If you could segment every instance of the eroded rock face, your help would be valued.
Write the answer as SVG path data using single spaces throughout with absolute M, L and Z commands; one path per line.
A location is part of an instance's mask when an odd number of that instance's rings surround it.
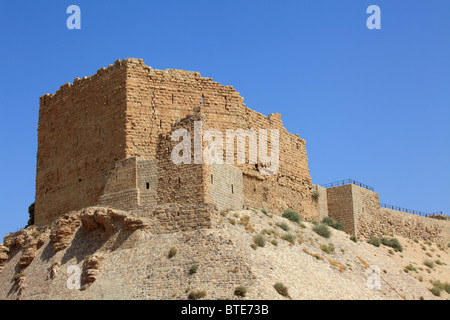
M 35 257 L 37 251 L 45 242 L 49 237 L 55 253 L 62 250 L 66 249 L 71 243 L 77 230 L 81 227 L 86 234 L 95 231 L 99 231 L 106 235 L 109 235 L 122 229 L 128 231 L 133 231 L 139 229 L 149 229 L 149 223 L 141 218 L 130 216 L 127 212 L 108 208 L 98 207 L 90 207 L 79 211 L 75 211 L 65 214 L 60 217 L 49 226 L 43 227 L 38 227 L 32 226 L 7 235 L 4 239 L 4 244 L 0 244 L 0 273 L 7 262 L 10 252 L 22 252 L 17 268 L 18 272 L 21 273 L 31 264 Z M 89 263 L 88 270 L 96 270 L 98 263 L 98 257 L 92 257 Z M 53 278 L 58 271 L 59 266 L 55 265 L 50 271 L 49 277 Z M 91 279 L 94 275 L 90 275 L 87 279 Z M 23 278 L 20 283 L 24 282 Z
M 79 219 L 79 212 L 71 212 L 62 216 L 52 224 L 51 228 L 50 239 L 53 244 L 54 251 L 57 252 L 64 249 L 69 245 L 73 235 L 78 227 L 82 224 Z
M 52 264 L 48 269 L 49 274 L 48 275 L 48 279 L 53 280 L 55 278 L 59 271 L 61 264 L 60 262 L 56 262 Z
M 17 300 L 20 300 L 21 296 L 23 292 L 26 288 L 25 280 L 25 276 L 24 274 L 20 274 L 20 276 L 18 276 L 14 279 L 15 281 L 14 286 L 15 284 L 15 289 L 17 293 Z
M 24 249 L 22 252 L 22 255 L 19 262 L 19 270 L 23 270 L 30 265 L 34 258 L 35 258 L 37 249 L 37 243 L 33 241 L 26 247 Z
M 140 229 L 147 229 L 149 228 L 149 224 L 142 219 L 129 216 L 131 217 L 126 217 L 124 220 L 124 229 L 127 230 L 132 231 Z
M 18 266 L 18 271 L 21 272 L 31 264 L 36 255 L 36 251 L 43 245 L 47 236 L 45 233 L 45 228 L 39 228 L 35 226 L 23 229 L 15 233 L 7 235 L 4 240 L 4 245 L 0 247 L 0 267 L 2 267 L 6 262 L 8 258 L 8 253 L 14 250 L 21 250 L 22 254 Z
M 100 265 L 101 260 L 103 260 L 103 256 L 99 254 L 95 254 L 95 255 L 87 257 L 84 263 L 84 269 L 85 267 L 84 276 L 82 282 L 83 286 L 81 288 L 82 290 L 86 290 L 96 279 Z
M 124 220 L 126 216 L 125 214 L 120 214 L 113 210 L 104 208 L 86 208 L 80 215 L 80 221 L 81 219 L 83 229 L 87 232 L 91 232 L 100 229 L 107 233 L 111 233 L 117 230 L 117 228 L 115 224 L 115 220 Z
M 9 234 L 6 235 L 4 239 L 4 245 L 10 249 L 16 248 L 19 249 L 23 248 L 25 244 L 29 238 L 29 234 L 28 229 L 22 229 L 15 233 Z
M 47 269 L 46 280 L 56 280 L 62 264 L 67 255 L 55 255 L 55 253 L 69 249 L 73 243 L 88 241 L 94 247 L 86 247 L 85 251 L 89 252 L 83 264 L 82 285 L 81 289 L 86 290 L 99 277 L 99 270 L 103 256 L 96 251 L 103 245 L 103 241 L 125 239 L 137 229 L 149 231 L 151 222 L 145 218 L 135 217 L 124 211 L 101 207 L 89 207 L 78 211 L 73 211 L 61 216 L 50 225 L 41 227 L 31 226 L 14 233 L 8 234 L 4 239 L 4 244 L 0 244 L 0 273 L 11 257 L 18 254 L 20 258 L 14 268 L 12 292 L 16 294 L 18 300 L 27 288 L 27 269 L 37 256 L 39 250 L 45 243 L 49 244 L 50 252 L 46 251 L 46 259 L 53 259 L 52 263 Z M 71 255 L 80 253 L 75 245 Z
M 100 230 L 109 233 L 117 231 L 122 225 L 125 230 L 133 231 L 139 229 L 148 229 L 149 224 L 141 218 L 130 216 L 125 212 L 106 208 L 96 207 L 92 207 L 84 210 L 80 215 L 80 220 L 81 220 L 83 229 L 87 232 L 91 232 L 95 230 Z
M 80 211 L 68 213 L 62 216 L 52 224 L 50 238 L 53 244 L 54 252 L 57 252 L 64 249 L 70 244 L 73 237 L 78 228 L 82 226 L 84 233 L 89 233 L 97 230 L 102 232 L 106 235 L 108 235 L 118 231 L 122 228 L 129 231 L 133 231 L 139 229 L 148 229 L 149 225 L 147 222 L 140 218 L 130 216 L 124 211 L 101 207 L 90 207 Z
M 3 267 L 6 263 L 8 259 L 8 255 L 9 251 L 8 247 L 4 246 L 5 245 L 0 244 L 0 272 L 2 271 Z

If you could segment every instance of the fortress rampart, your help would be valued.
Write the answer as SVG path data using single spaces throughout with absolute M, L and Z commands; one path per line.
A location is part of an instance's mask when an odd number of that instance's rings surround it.
M 372 236 L 379 237 L 387 237 L 390 235 L 399 235 L 408 238 L 434 242 L 446 245 L 450 242 L 450 221 L 439 220 L 381 207 L 378 194 L 373 189 L 351 183 L 340 185 L 327 188 L 319 187 L 322 191 L 322 195 L 326 195 L 327 203 L 320 207 L 321 215 L 327 215 L 334 218 L 342 224 L 344 231 L 350 234 L 364 239 L 368 239 Z

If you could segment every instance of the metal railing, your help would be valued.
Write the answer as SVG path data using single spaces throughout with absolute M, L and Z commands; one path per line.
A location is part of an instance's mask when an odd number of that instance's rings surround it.
M 409 209 L 404 208 L 396 206 L 383 203 L 380 203 L 380 207 L 389 209 L 402 212 L 409 213 L 425 217 L 427 217 L 431 215 L 430 213 L 420 211 Z
M 380 207 L 390 209 L 397 211 L 413 214 L 418 215 L 424 217 L 430 217 L 441 216 L 446 217 L 446 215 L 441 211 L 430 213 L 420 211 L 409 209 L 404 208 L 392 205 L 381 203 L 380 202 Z
M 418 215 L 424 217 L 431 217 L 442 216 L 447 219 L 450 219 L 450 218 L 441 211 L 431 213 L 414 210 L 400 207 L 383 203 L 380 203 L 380 207 L 394 210 L 407 213 Z M 339 181 L 330 183 L 322 185 L 321 186 L 325 188 L 329 188 L 341 186 L 349 184 L 357 185 L 358 186 L 374 192 L 374 188 L 371 187 L 359 182 L 352 179 L 346 179 Z
M 371 191 L 375 191 L 373 190 L 375 189 L 362 183 L 356 181 L 352 179 L 347 179 L 345 180 L 338 181 L 336 182 L 330 183 L 323 185 L 321 185 L 322 187 L 329 188 L 345 185 L 349 184 L 353 184 L 361 187 Z

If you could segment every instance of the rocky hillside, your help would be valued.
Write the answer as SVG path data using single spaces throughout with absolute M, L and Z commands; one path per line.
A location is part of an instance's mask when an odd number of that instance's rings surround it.
M 0 299 L 239 299 L 449 299 L 445 284 L 450 281 L 449 247 L 399 237 L 401 248 L 382 245 L 377 247 L 364 241 L 352 241 L 347 233 L 328 227 L 331 236 L 324 233 L 325 227 L 309 222 L 294 222 L 280 216 L 256 210 L 226 211 L 221 213 L 221 221 L 218 228 L 158 235 L 150 233 L 150 220 L 130 216 L 127 212 L 98 207 L 93 207 L 66 214 L 47 227 L 30 227 L 6 236 L 0 248 Z M 396 235 L 385 235 L 388 239 Z

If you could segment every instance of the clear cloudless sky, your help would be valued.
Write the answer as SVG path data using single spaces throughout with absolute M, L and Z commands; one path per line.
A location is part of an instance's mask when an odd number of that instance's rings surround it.
M 320 184 L 351 178 L 374 187 L 382 202 L 428 212 L 441 211 L 450 212 L 450 0 L 339 0 L 252 1 L 248 0 L 121 1 L 117 0 L 103 1 L 23 1 L 0 1 L 0 196 L 0 242 L 5 234 L 23 228 L 28 220 L 27 208 L 34 201 L 39 97 L 47 93 L 53 93 L 63 84 L 92 74 L 116 60 L 129 57 L 142 58 L 146 64 L 156 69 L 180 69 L 196 71 L 225 85 L 231 85 L 242 95 L 247 106 L 266 115 L 273 112 L 281 113 L 285 128 L 305 139 L 313 183 Z M 68 30 L 66 8 L 73 3 L 81 8 L 81 30 Z M 368 6 L 373 4 L 381 7 L 381 30 L 369 30 L 366 25 Z

